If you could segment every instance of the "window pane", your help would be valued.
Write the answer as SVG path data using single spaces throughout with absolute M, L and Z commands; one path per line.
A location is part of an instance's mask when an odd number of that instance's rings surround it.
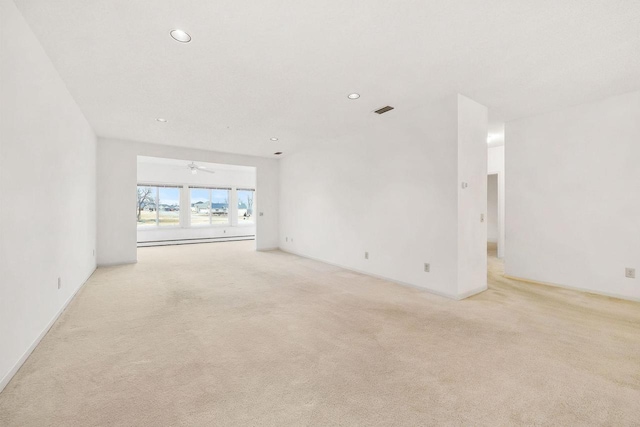
M 212 212 L 212 224 L 228 224 L 229 222 L 228 210 L 229 192 L 228 190 L 216 189 L 211 189 L 212 197 L 212 202 L 211 206 Z
M 253 214 L 254 190 L 237 190 L 238 202 L 238 224 L 249 223 L 254 223 Z
M 180 197 L 180 188 L 165 188 L 159 187 L 159 201 L 158 205 L 159 223 L 160 226 L 175 226 L 179 225 Z
M 137 191 L 138 196 L 137 199 L 137 224 L 140 227 L 156 226 L 156 187 L 138 186 Z
M 210 199 L 209 201 L 210 190 L 206 189 L 190 189 L 191 200 L 190 198 L 191 206 L 191 225 L 195 225 L 210 224 Z

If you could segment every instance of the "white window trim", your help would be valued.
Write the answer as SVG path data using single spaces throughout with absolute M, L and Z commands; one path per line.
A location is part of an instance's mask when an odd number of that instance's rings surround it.
M 182 228 L 181 223 L 180 214 L 182 210 L 182 203 L 180 202 L 182 193 L 182 186 L 175 184 L 165 184 L 143 183 L 138 183 L 136 187 L 151 187 L 155 189 L 155 202 L 154 202 L 156 206 L 155 211 L 155 221 L 156 221 L 154 225 L 144 225 L 142 226 L 137 224 L 137 231 L 145 231 L 163 229 L 161 230 L 170 229 L 177 229 Z M 179 208 L 178 212 L 179 218 L 179 225 L 165 225 L 161 226 L 159 219 L 160 205 L 159 188 L 176 188 L 180 190 L 179 197 Z
M 202 186 L 192 186 L 188 185 L 184 187 L 188 191 L 189 201 L 189 225 L 183 228 L 215 228 L 230 227 L 232 226 L 230 213 L 229 211 L 231 207 L 230 201 L 231 197 L 231 192 L 233 191 L 233 187 L 229 186 L 218 186 L 214 187 Z M 191 190 L 193 189 L 208 190 L 209 194 L 208 203 L 210 205 L 212 204 L 212 190 L 226 190 L 228 195 L 227 197 L 228 201 L 227 224 L 214 224 L 212 220 L 213 218 L 213 214 L 210 206 L 209 210 L 209 224 L 203 224 L 191 225 Z
M 137 231 L 141 232 L 163 230 L 187 229 L 191 228 L 200 229 L 233 228 L 248 228 L 257 226 L 256 189 L 248 187 L 239 187 L 232 185 L 200 186 L 181 183 L 162 183 L 147 182 L 143 183 L 138 183 L 136 187 L 154 187 L 156 192 L 155 197 L 156 211 L 156 223 L 152 225 L 147 224 L 143 225 L 137 225 Z M 228 191 L 229 196 L 228 209 L 228 222 L 225 224 L 211 224 L 212 216 L 211 208 L 209 211 L 209 224 L 191 224 L 191 189 L 205 189 L 209 190 L 209 201 L 211 204 L 211 190 L 219 189 Z M 179 217 L 179 224 L 160 226 L 159 219 L 159 187 L 172 188 L 178 188 L 180 192 Z M 237 191 L 254 191 L 253 218 L 252 222 L 247 223 L 239 221 L 238 212 L 238 204 Z M 186 195 L 189 200 L 188 211 L 184 205 L 183 200 L 183 191 L 187 191 Z M 188 215 L 181 215 L 185 209 Z

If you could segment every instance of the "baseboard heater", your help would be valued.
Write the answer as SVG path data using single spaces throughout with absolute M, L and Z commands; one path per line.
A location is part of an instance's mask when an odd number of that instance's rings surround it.
M 137 242 L 137 247 L 169 246 L 176 245 L 182 245 L 206 243 L 227 242 L 232 241 L 255 240 L 255 235 L 245 235 L 241 236 L 231 236 L 203 238 L 177 239 L 163 240 L 151 241 Z

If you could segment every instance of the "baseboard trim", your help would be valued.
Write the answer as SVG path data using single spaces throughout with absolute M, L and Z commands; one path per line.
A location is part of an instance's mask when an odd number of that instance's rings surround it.
M 552 287 L 576 291 L 595 295 L 602 296 L 624 300 L 636 302 L 640 302 L 640 298 L 621 295 L 620 294 L 610 293 L 598 291 L 565 285 L 555 283 L 538 281 L 521 277 L 504 274 L 503 277 L 508 279 L 532 284 Z
M 438 291 L 425 287 L 401 281 L 384 276 L 360 270 L 350 267 L 303 254 L 292 250 L 284 249 L 280 247 L 279 250 L 283 252 L 320 262 L 354 272 L 376 278 L 387 281 L 392 283 L 426 292 L 431 294 L 449 299 L 457 300 L 461 300 L 470 296 L 474 295 L 487 289 L 488 288 L 472 290 L 469 295 L 461 294 L 463 295 L 453 295 Z
M 169 239 L 153 240 L 149 240 L 137 241 L 137 244 L 164 243 L 176 242 L 195 241 L 203 241 L 207 242 L 211 240 L 221 240 L 235 238 L 250 238 L 255 239 L 255 234 L 253 235 L 247 235 L 225 236 L 212 237 L 190 238 L 177 238 Z
M 137 248 L 168 246 L 190 245 L 195 244 L 218 243 L 255 240 L 255 235 L 244 235 L 240 236 L 230 236 L 194 239 L 178 239 L 155 241 L 143 241 L 137 242 Z
M 59 310 L 23 354 L 18 360 L 13 367 L 0 381 L 0 394 L 4 390 L 26 361 L 57 320 L 77 294 L 84 286 L 95 271 L 95 267 L 78 288 L 74 292 L 61 307 Z
M 116 262 L 112 263 L 99 263 L 97 266 L 97 268 L 107 267 L 111 267 L 127 265 L 135 264 L 137 263 L 137 259 L 133 261 Z
M 478 294 L 487 290 L 489 286 L 485 285 L 484 286 L 470 290 L 466 292 L 459 294 L 458 295 L 456 299 L 458 300 L 462 300 Z

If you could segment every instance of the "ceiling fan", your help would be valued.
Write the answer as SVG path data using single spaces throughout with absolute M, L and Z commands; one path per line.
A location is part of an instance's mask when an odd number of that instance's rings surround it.
M 215 173 L 214 171 L 210 170 L 209 170 L 204 166 L 200 166 L 196 165 L 193 161 L 191 163 L 187 165 L 193 175 L 196 175 L 199 171 L 209 173 Z

